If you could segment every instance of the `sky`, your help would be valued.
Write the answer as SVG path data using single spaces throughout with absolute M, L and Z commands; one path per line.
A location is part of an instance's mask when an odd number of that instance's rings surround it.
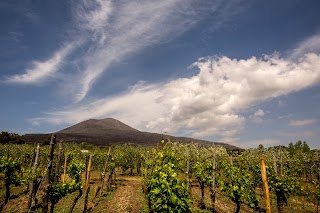
M 115 118 L 139 130 L 229 143 L 244 148 L 257 147 L 260 143 L 267 147 L 278 145 L 287 145 L 298 140 L 307 141 L 311 148 L 320 148 L 320 17 L 318 0 L 264 0 L 260 1 L 248 0 L 164 0 L 158 1 L 138 0 L 2 0 L 0 7 L 0 130 L 21 134 L 54 132 L 88 119 Z

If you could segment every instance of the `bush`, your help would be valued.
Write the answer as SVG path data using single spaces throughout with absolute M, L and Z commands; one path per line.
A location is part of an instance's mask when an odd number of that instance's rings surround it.
M 0 135 L 0 144 L 24 144 L 25 142 L 21 136 L 17 134 L 13 133 L 10 133 L 2 131 Z

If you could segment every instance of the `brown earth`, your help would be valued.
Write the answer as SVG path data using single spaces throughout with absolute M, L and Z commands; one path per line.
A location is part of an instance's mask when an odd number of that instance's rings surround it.
M 123 213 L 131 213 L 148 212 L 148 208 L 146 199 L 144 194 L 142 191 L 142 178 L 140 177 L 136 177 L 132 176 L 134 177 L 121 177 L 118 181 L 122 183 L 121 184 L 117 189 L 112 197 L 112 198 L 107 204 L 106 212 Z
M 89 207 L 92 207 L 91 212 L 134 213 L 138 213 L 149 212 L 147 199 L 142 190 L 143 178 L 140 176 L 126 176 L 118 175 L 117 177 L 116 186 L 113 186 L 113 191 L 107 193 L 100 197 L 100 196 L 93 200 L 94 188 L 99 182 L 99 172 L 93 172 L 90 184 L 91 188 L 89 196 Z M 12 196 L 8 203 L 5 207 L 3 212 L 25 212 L 28 195 L 22 193 L 26 190 L 26 186 L 18 187 L 12 186 Z M 316 212 L 316 206 L 302 197 L 297 197 L 291 196 L 288 200 L 288 205 L 284 207 L 284 213 L 290 213 L 294 212 L 301 213 L 307 213 Z M 211 212 L 211 206 L 210 193 L 207 187 L 205 190 L 205 209 L 200 209 L 199 204 L 201 194 L 199 186 L 195 182 L 192 186 L 190 195 L 192 202 L 192 212 L 207 213 Z M 235 211 L 236 207 L 234 203 L 229 198 L 219 191 L 217 194 L 216 205 L 216 209 L 218 213 L 231 213 Z M 72 202 L 77 195 L 78 191 L 68 195 L 59 201 L 55 208 L 55 212 L 68 212 Z M 84 194 L 79 200 L 74 210 L 74 213 L 79 213 L 83 212 L 84 198 Z M 2 201 L 4 195 L 3 176 L 0 174 L 0 201 Z M 272 212 L 277 212 L 276 205 L 276 199 L 272 193 L 271 200 Z M 250 209 L 247 204 L 241 204 L 241 212 L 254 212 L 253 209 Z M 262 199 L 259 206 L 264 207 L 264 201 Z M 36 212 L 41 212 L 41 208 L 35 211 Z

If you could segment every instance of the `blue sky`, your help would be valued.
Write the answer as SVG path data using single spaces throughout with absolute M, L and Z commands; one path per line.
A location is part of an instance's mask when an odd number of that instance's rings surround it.
M 319 148 L 320 128 L 320 12 L 320 2 L 316 0 L 305 1 L 293 0 L 278 1 L 204 0 L 167 0 L 159 1 L 137 0 L 124 1 L 82 0 L 59 0 L 55 1 L 43 0 L 6 0 L 0 2 L 0 108 L 0 130 L 19 133 L 19 134 L 53 132 L 87 119 L 113 117 L 139 130 L 205 139 L 213 141 L 221 141 L 243 147 L 271 146 L 304 140 L 313 148 Z

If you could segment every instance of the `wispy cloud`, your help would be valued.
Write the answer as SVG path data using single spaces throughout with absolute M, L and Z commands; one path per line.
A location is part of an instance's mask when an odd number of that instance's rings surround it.
M 74 43 L 70 43 L 59 50 L 53 54 L 53 56 L 49 59 L 45 61 L 34 61 L 32 67 L 28 69 L 25 70 L 25 72 L 26 73 L 9 76 L 6 78 L 5 82 L 9 83 L 20 84 L 39 84 L 44 81 L 51 77 L 53 77 L 56 72 L 58 71 L 62 64 L 66 56 L 67 56 L 71 53 L 75 46 L 75 44 Z
M 215 17 L 214 24 L 215 29 L 220 27 L 233 16 L 237 14 L 235 8 L 240 8 L 242 0 L 235 0 L 228 4 L 223 4 L 223 0 L 207 1 L 203 0 L 199 1 L 187 0 L 164 0 L 160 1 L 138 0 L 127 1 L 123 0 L 118 1 L 104 0 L 83 0 L 72 2 L 71 8 L 75 25 L 70 28 L 69 36 L 64 43 L 71 43 L 64 48 L 53 54 L 53 57 L 45 61 L 34 61 L 32 67 L 25 70 L 25 74 L 19 74 L 7 77 L 7 82 L 14 83 L 34 84 L 51 76 L 60 69 L 63 69 L 63 61 L 67 66 L 76 61 L 76 71 L 72 71 L 65 75 L 65 81 L 72 79 L 73 84 L 63 91 L 68 91 L 75 102 L 79 102 L 83 100 L 91 89 L 95 82 L 108 68 L 112 64 L 120 61 L 129 54 L 133 54 L 150 45 L 171 41 L 190 29 L 196 24 L 210 15 Z M 73 58 L 68 61 L 67 56 L 72 51 L 73 43 L 79 43 L 79 37 L 85 41 L 80 45 L 78 45 L 77 58 Z M 60 86 L 65 85 L 62 81 Z
M 247 119 L 241 113 L 253 105 L 262 101 L 288 94 L 320 83 L 320 55 L 314 54 L 306 54 L 296 62 L 273 55 L 258 59 L 254 57 L 247 59 L 238 60 L 225 57 L 210 57 L 202 58 L 192 65 L 200 71 L 197 75 L 187 78 L 182 78 L 160 84 L 140 84 L 117 96 L 104 98 L 85 105 L 79 105 L 53 112 L 41 118 L 36 118 L 35 121 L 48 122 L 59 124 L 64 123 L 74 123 L 91 118 L 114 117 L 139 129 L 160 132 L 161 130 L 173 133 L 190 132 L 193 137 L 201 137 L 214 136 L 224 138 L 233 138 L 242 130 Z M 254 115 L 261 118 L 265 113 L 259 109 Z
M 288 125 L 291 126 L 304 126 L 312 124 L 316 122 L 316 120 L 312 119 L 307 119 L 305 120 L 291 120 Z
M 157 43 L 166 42 L 171 40 L 182 34 L 208 15 L 212 13 L 219 13 L 220 9 L 224 8 L 220 0 L 214 1 L 209 4 L 204 1 L 195 2 L 190 0 L 186 1 L 176 0 L 150 1 L 146 0 L 134 1 L 120 1 L 116 2 L 96 0 L 97 1 L 82 1 L 85 2 L 74 11 L 75 17 L 79 24 L 80 29 L 87 31 L 92 43 L 89 53 L 83 56 L 84 62 L 82 71 L 80 75 L 78 84 L 75 84 L 73 91 L 78 91 L 75 95 L 75 100 L 80 101 L 84 99 L 98 77 L 102 75 L 112 63 L 122 60 L 126 55 L 134 53 L 147 46 Z M 224 20 L 220 20 L 219 24 Z
M 294 58 L 298 58 L 307 53 L 313 52 L 314 53 L 320 53 L 320 34 L 316 34 L 312 36 L 307 38 L 300 42 L 298 46 L 290 53 L 290 56 Z

